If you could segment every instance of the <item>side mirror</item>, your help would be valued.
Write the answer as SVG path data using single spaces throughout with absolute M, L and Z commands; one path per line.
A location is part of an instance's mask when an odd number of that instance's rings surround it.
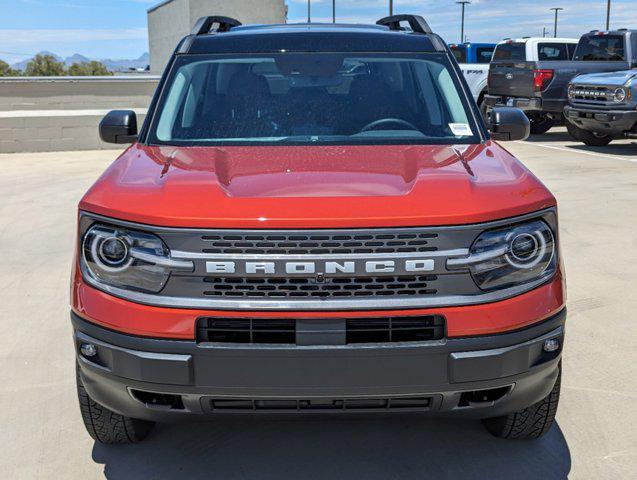
M 121 144 L 132 143 L 137 140 L 137 121 L 135 112 L 130 110 L 112 110 L 102 120 L 99 125 L 99 134 L 102 141 L 109 143 Z
M 491 138 L 495 140 L 505 141 L 524 140 L 528 138 L 530 134 L 530 123 L 528 118 L 521 109 L 512 107 L 497 107 L 490 110 L 489 121 L 489 129 L 491 133 Z

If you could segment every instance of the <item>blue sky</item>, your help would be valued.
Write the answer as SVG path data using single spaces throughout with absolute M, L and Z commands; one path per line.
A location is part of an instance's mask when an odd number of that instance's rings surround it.
M 146 11 L 160 0 L 0 0 L 0 59 L 13 63 L 42 50 L 50 50 L 65 57 L 76 52 L 92 58 L 135 58 L 148 50 Z M 552 31 L 553 17 L 549 7 L 560 6 L 566 9 L 560 14 L 559 35 L 577 37 L 585 31 L 604 27 L 606 0 L 472 0 L 472 5 L 467 6 L 466 33 L 471 41 L 495 41 L 505 37 L 541 35 L 543 26 Z M 460 7 L 452 0 L 394 0 L 395 13 L 417 13 L 425 16 L 433 28 L 449 42 L 459 41 Z M 371 22 L 388 13 L 388 0 L 337 0 L 337 19 L 346 22 Z M 637 27 L 637 10 L 634 0 L 612 0 L 611 28 Z M 312 0 L 312 21 L 331 21 L 331 0 Z M 307 0 L 286 0 L 289 10 L 289 22 L 306 20 Z

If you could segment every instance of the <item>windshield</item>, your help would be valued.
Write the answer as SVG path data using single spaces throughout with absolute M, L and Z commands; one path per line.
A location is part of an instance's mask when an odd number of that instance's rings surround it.
M 494 47 L 480 47 L 476 49 L 476 55 L 477 59 L 476 62 L 482 64 L 490 63 L 493 55 Z
M 597 61 L 623 61 L 625 57 L 624 50 L 624 37 L 619 35 L 595 35 L 591 36 L 583 37 L 580 41 L 575 52 L 574 60 Z
M 228 56 L 191 55 L 177 58 L 158 105 L 149 134 L 149 143 L 184 145 L 313 144 L 478 143 L 478 131 L 457 78 L 444 54 L 404 54 L 380 55 L 283 53 L 270 55 Z

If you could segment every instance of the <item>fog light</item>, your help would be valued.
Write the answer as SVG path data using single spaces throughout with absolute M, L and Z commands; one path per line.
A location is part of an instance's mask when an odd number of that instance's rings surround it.
M 83 356 L 86 357 L 94 357 L 97 353 L 97 349 L 95 345 L 91 344 L 82 344 L 80 347 L 80 351 Z
M 546 352 L 553 352 L 557 351 L 560 347 L 560 343 L 558 339 L 548 339 L 544 341 L 543 346 L 543 350 Z

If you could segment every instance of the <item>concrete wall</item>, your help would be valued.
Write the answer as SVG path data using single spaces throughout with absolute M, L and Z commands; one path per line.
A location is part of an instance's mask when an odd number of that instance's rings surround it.
M 0 78 L 0 153 L 58 151 L 118 148 L 100 141 L 97 127 L 102 117 L 111 109 L 132 109 L 137 112 L 139 126 L 143 120 L 159 79 L 155 76 L 125 76 L 121 77 L 40 77 Z
M 151 72 L 156 73 L 161 73 L 179 41 L 190 32 L 197 19 L 203 16 L 214 15 L 230 16 L 239 20 L 244 24 L 262 24 L 285 23 L 287 15 L 287 9 L 284 0 L 167 0 L 148 10 L 149 45 Z

